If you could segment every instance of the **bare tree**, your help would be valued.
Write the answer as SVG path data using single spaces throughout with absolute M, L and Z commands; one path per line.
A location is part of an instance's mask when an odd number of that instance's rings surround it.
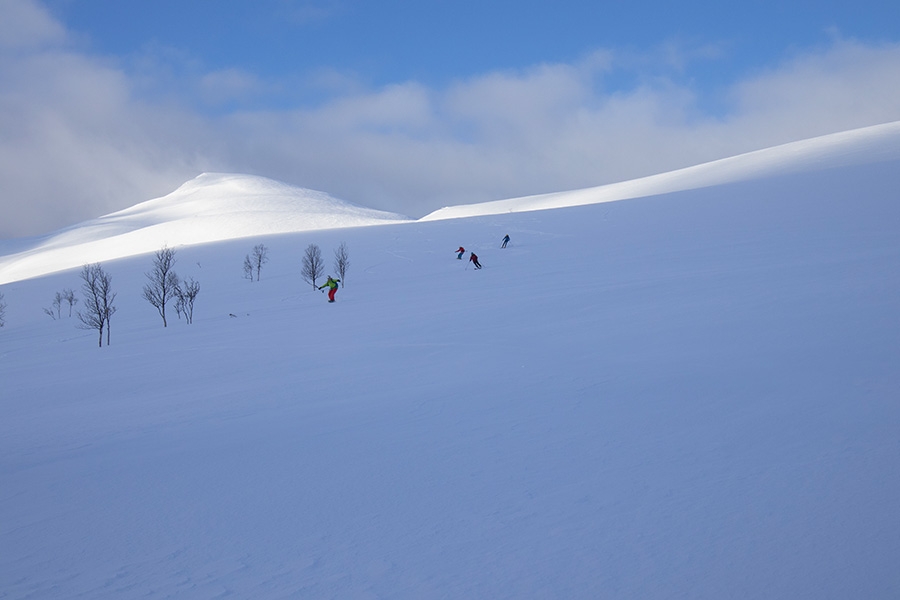
M 116 294 L 111 291 L 111 278 L 107 273 L 102 273 L 100 289 L 103 302 L 103 313 L 106 325 L 107 337 L 107 347 L 110 343 L 111 329 L 111 317 L 118 309 L 112 304 L 115 300 Z
M 198 282 L 191 277 L 181 282 L 176 288 L 176 310 L 179 314 L 184 314 L 186 319 L 186 324 L 192 324 L 193 318 L 194 302 L 200 290 L 200 286 Z
M 44 313 L 48 315 L 55 320 L 61 318 L 61 309 L 64 302 L 67 302 L 69 306 L 69 317 L 71 317 L 73 307 L 77 302 L 74 290 L 70 289 L 65 289 L 61 292 L 56 292 L 55 296 L 50 308 L 43 308 Z
M 82 324 L 79 328 L 88 329 L 96 329 L 99 333 L 99 346 L 102 347 L 103 333 L 106 322 L 103 307 L 105 303 L 101 296 L 100 276 L 103 271 L 99 264 L 84 265 L 80 276 L 84 282 L 82 288 L 85 298 L 85 311 L 77 313 L 78 318 Z
M 69 307 L 69 317 L 73 316 L 72 315 L 72 311 L 73 307 L 78 301 L 75 295 L 75 291 L 67 288 L 62 291 L 62 299 L 68 303 Z
M 83 281 L 82 291 L 85 299 L 84 304 L 85 312 L 77 311 L 77 316 L 82 324 L 79 328 L 86 329 L 96 329 L 99 333 L 99 346 L 102 347 L 103 339 L 103 332 L 105 327 L 107 334 L 107 346 L 110 342 L 110 323 L 111 317 L 117 310 L 113 304 L 116 294 L 111 291 L 111 277 L 102 268 L 100 263 L 83 266 L 80 276 Z
M 179 282 L 178 276 L 174 273 L 173 269 L 175 262 L 175 250 L 165 246 L 156 252 L 153 269 L 145 275 L 150 282 L 143 287 L 143 298 L 150 302 L 158 311 L 165 327 L 167 326 L 166 307 L 168 302 L 175 297 Z
M 335 257 L 333 266 L 338 275 L 338 276 L 342 283 L 342 287 L 345 287 L 346 283 L 346 273 L 350 265 L 348 248 L 345 242 L 341 242 L 340 246 L 334 251 Z
M 245 257 L 243 265 L 243 274 L 244 278 L 249 279 L 252 283 L 253 279 L 253 264 L 248 253 Z
M 61 318 L 61 311 L 62 303 L 64 299 L 61 292 L 56 292 L 55 296 L 50 308 L 43 308 L 44 313 L 50 316 L 54 320 Z
M 305 251 L 303 259 L 301 274 L 303 280 L 311 284 L 313 288 L 316 288 L 316 280 L 322 276 L 324 271 L 324 266 L 320 248 L 315 244 L 310 244 Z
M 0 292 L 0 327 L 3 327 L 5 324 L 5 312 L 7 305 L 4 300 L 4 296 L 2 292 Z
M 254 270 L 256 273 L 256 281 L 260 280 L 261 267 L 268 262 L 268 248 L 263 244 L 257 244 L 253 249 L 251 253 L 245 256 L 243 267 L 244 277 L 248 279 L 252 282 Z
M 258 244 L 253 249 L 250 255 L 250 258 L 252 267 L 256 272 L 256 280 L 260 281 L 260 272 L 263 265 L 268 262 L 268 248 L 262 244 Z

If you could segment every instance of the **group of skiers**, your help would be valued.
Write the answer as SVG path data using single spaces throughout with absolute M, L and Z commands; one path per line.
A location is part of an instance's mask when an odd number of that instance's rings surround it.
M 331 303 L 335 302 L 335 295 L 338 288 L 338 283 L 342 280 L 329 276 L 326 282 L 317 289 L 322 290 L 326 287 L 330 288 L 328 292 L 328 302 Z M 477 255 L 473 252 L 470 252 L 469 260 L 474 266 L 476 270 L 482 268 Z M 510 240 L 508 233 L 502 239 L 500 248 L 506 248 Z M 466 251 L 464 247 L 460 246 L 457 250 L 457 259 L 461 260 Z
M 482 268 L 477 256 L 474 252 L 470 252 L 469 260 L 474 266 L 476 270 Z M 507 233 L 502 239 L 500 248 L 506 248 L 510 240 L 510 237 Z M 457 259 L 461 260 L 465 252 L 465 248 L 461 246 L 456 250 L 457 254 Z
M 477 255 L 473 252 L 470 252 L 469 262 L 473 263 L 476 269 L 482 268 L 482 265 L 479 263 Z M 457 250 L 457 259 L 461 260 L 465 252 L 465 248 L 461 245 Z

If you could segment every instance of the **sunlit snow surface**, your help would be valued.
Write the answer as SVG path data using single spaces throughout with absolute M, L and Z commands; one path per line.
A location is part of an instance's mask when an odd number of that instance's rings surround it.
M 426 216 L 421 220 L 433 220 L 557 208 L 643 197 L 775 176 L 817 171 L 845 166 L 897 160 L 900 156 L 900 121 L 787 144 L 649 177 L 586 189 L 489 202 L 467 206 L 446 207 Z
M 199 176 L 168 195 L 63 230 L 32 242 L 24 241 L 25 249 L 0 259 L 0 283 L 41 275 L 98 261 L 115 259 L 154 251 L 165 245 L 173 247 L 272 234 L 381 224 L 409 220 L 405 216 L 354 206 L 323 193 L 292 186 L 264 178 L 244 175 L 207 173 Z
M 192 326 L 170 314 L 168 328 L 141 295 L 152 257 L 79 253 L 78 259 L 103 262 L 117 294 L 111 345 L 99 349 L 97 333 L 76 328 L 76 317 L 45 315 L 57 290 L 80 287 L 77 269 L 12 281 L 0 287 L 8 307 L 0 338 L 0 599 L 288 598 L 797 599 L 898 598 L 900 590 L 900 185 L 896 124 L 771 150 L 778 168 L 799 148 L 807 167 L 753 172 L 626 201 L 448 219 L 272 234 L 177 247 L 176 272 L 202 284 Z M 299 276 L 302 253 L 310 242 L 321 246 L 328 270 L 340 242 L 348 246 L 351 265 L 334 305 Z M 242 278 L 242 257 L 261 241 L 270 249 L 260 282 Z M 455 256 L 459 244 L 477 253 L 485 267 L 477 272 Z

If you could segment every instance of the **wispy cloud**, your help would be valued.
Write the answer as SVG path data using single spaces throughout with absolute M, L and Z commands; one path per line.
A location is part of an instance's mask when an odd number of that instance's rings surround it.
M 67 36 L 64 26 L 52 19 L 42 7 L 31 0 L 4 0 L 1 6 L 3 17 L 0 21 L 0 48 L 7 52 L 64 43 Z
M 785 141 L 825 129 L 843 129 L 900 119 L 900 44 L 865 45 L 851 40 L 836 39 L 832 46 L 821 51 L 801 54 L 779 66 L 737 83 L 732 90 L 734 116 L 731 120 L 739 133 L 759 143 L 766 139 Z
M 900 119 L 896 88 L 900 79 L 900 45 L 869 46 L 849 41 L 836 41 L 831 47 L 799 55 L 781 65 L 737 83 L 723 92 L 727 104 L 724 114 L 706 115 L 699 107 L 698 91 L 674 77 L 639 77 L 633 88 L 606 93 L 604 80 L 622 66 L 615 52 L 602 52 L 576 64 L 546 64 L 519 71 L 489 73 L 458 82 L 443 89 L 430 89 L 413 83 L 344 96 L 317 108 L 278 113 L 244 115 L 241 121 L 247 137 L 263 136 L 274 143 L 273 151 L 261 153 L 253 169 L 274 169 L 283 177 L 313 185 L 354 200 L 417 215 L 445 204 L 477 201 L 597 185 L 673 169 L 807 137 Z M 636 59 L 631 53 L 620 60 L 634 66 Z
M 783 62 L 717 90 L 725 105 L 713 115 L 703 110 L 704 92 L 691 84 L 689 75 L 695 62 L 716 61 L 727 55 L 726 45 L 668 42 L 645 52 L 600 49 L 571 64 L 547 63 L 512 71 L 487 72 L 435 88 L 411 80 L 373 89 L 350 73 L 322 70 L 281 82 L 236 69 L 204 70 L 201 63 L 176 54 L 149 56 L 129 64 L 85 53 L 69 42 L 66 30 L 33 0 L 4 0 L 4 16 L 0 29 L 0 237 L 30 236 L 164 194 L 201 171 L 234 171 L 260 174 L 325 191 L 359 204 L 418 216 L 445 205 L 591 186 L 659 172 L 811 136 L 900 119 L 900 44 L 871 45 L 836 37 L 828 47 L 799 51 Z M 316 97 L 316 103 L 285 102 L 283 98 L 308 94 Z M 271 94 L 281 95 L 277 108 L 260 108 Z
M 114 210 L 171 191 L 172 186 L 195 174 L 198 168 L 209 166 L 201 159 L 206 125 L 203 120 L 165 104 L 146 104 L 136 98 L 133 90 L 141 85 L 128 76 L 114 61 L 82 54 L 61 28 L 38 4 L 24 0 L 4 0 L 4 26 L 0 31 L 0 77 L 0 209 L 3 215 L 0 237 L 32 235 Z M 43 33 L 43 37 L 19 36 L 21 29 Z M 6 18 L 10 16 L 20 18 L 20 28 Z

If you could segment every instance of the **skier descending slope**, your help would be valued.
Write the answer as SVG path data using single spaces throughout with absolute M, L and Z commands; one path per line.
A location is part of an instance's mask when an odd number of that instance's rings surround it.
M 465 248 L 462 246 L 460 246 L 457 251 L 458 254 L 457 259 L 461 259 L 465 251 Z
M 329 286 L 328 298 L 329 298 L 328 302 L 332 303 L 335 302 L 335 296 L 338 286 L 338 282 L 340 282 L 340 279 L 336 279 L 331 276 L 329 276 L 326 282 L 321 286 L 317 289 L 324 290 L 322 289 Z
M 479 261 L 477 256 L 473 251 L 470 255 L 470 257 L 469 261 L 473 263 L 475 267 L 475 269 L 479 269 L 483 268 Z

